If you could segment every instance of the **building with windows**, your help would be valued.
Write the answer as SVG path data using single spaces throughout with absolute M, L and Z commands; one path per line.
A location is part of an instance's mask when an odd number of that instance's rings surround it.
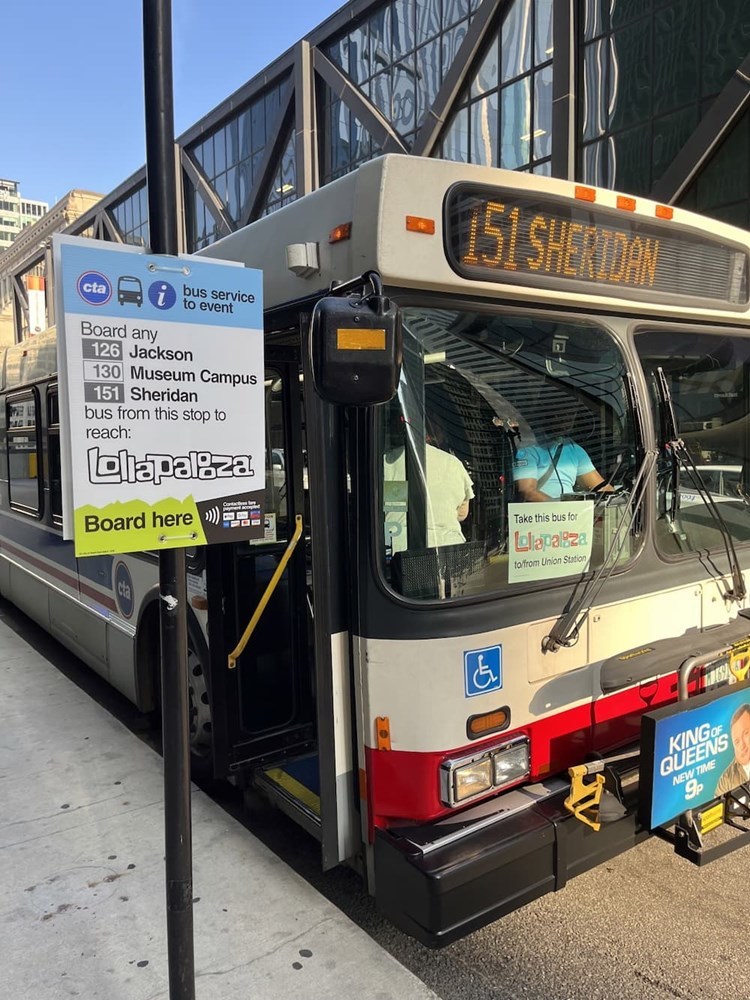
M 44 202 L 31 200 L 21 197 L 18 181 L 0 178 L 0 254 L 7 249 L 20 232 L 26 227 L 35 223 L 48 211 L 48 204 Z
M 181 212 L 181 247 L 189 253 L 333 180 L 386 151 L 440 157 L 574 179 L 680 205 L 744 226 L 750 226 L 750 4 L 739 0 L 354 0 L 345 5 L 177 139 L 176 173 Z M 83 215 L 67 231 L 119 242 L 148 244 L 148 220 L 145 166 Z M 23 281 L 16 283 L 16 337 L 23 332 Z M 44 254 L 24 265 L 46 269 Z
M 50 313 L 52 295 L 48 294 L 47 279 L 52 270 L 50 237 L 53 233 L 67 230 L 77 219 L 100 201 L 102 196 L 97 193 L 75 190 L 68 193 L 50 209 L 46 210 L 21 232 L 7 248 L 0 250 L 0 347 L 7 346 L 51 324 L 52 320 Z

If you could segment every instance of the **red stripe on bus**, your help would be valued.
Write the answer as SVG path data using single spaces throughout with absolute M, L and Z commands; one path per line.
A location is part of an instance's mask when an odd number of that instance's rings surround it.
M 440 765 L 446 760 L 470 755 L 499 745 L 515 736 L 526 735 L 530 741 L 531 773 L 524 783 L 540 781 L 554 774 L 564 774 L 568 767 L 584 762 L 588 753 L 608 751 L 639 739 L 641 717 L 645 712 L 677 700 L 677 676 L 676 672 L 619 693 L 566 710 L 490 739 L 436 752 L 419 752 L 394 749 L 386 751 L 366 747 L 368 802 L 371 826 L 386 827 L 407 821 L 428 822 L 453 813 L 440 799 Z
M 0 544 L 0 552 L 4 549 L 11 553 L 17 558 L 59 580 L 74 590 L 78 590 L 86 596 L 91 598 L 108 609 L 119 613 L 116 603 L 111 597 L 102 594 L 90 585 L 80 580 L 74 575 L 54 565 L 49 564 L 29 554 L 23 550 L 17 548 L 11 543 L 4 541 Z

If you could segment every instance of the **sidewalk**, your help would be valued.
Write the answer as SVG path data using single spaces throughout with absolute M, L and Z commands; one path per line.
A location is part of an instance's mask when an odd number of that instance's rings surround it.
M 3 696 L 0 711 L 0 920 L 3 936 L 0 994 L 10 1000 L 50 1000 L 77 996 L 87 1000 L 155 1000 L 168 997 L 163 856 L 162 766 L 160 758 L 0 621 L 0 674 Z M 199 1000 L 319 1000 L 326 997 L 354 1000 L 436 1000 L 435 994 L 199 790 L 193 788 L 193 822 L 196 995 Z

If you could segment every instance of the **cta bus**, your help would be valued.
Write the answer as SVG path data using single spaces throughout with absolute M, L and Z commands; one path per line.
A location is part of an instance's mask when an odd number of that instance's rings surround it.
M 386 155 L 201 251 L 264 270 L 266 469 L 265 538 L 188 550 L 191 741 L 196 768 L 263 793 L 321 843 L 322 866 L 353 865 L 392 923 L 430 946 L 441 946 L 493 921 L 658 832 L 694 862 L 709 858 L 710 825 L 729 827 L 733 847 L 746 843 L 747 797 L 741 788 L 716 797 L 707 777 L 689 808 L 658 828 L 647 821 L 643 796 L 659 797 L 644 747 L 642 720 L 663 708 L 679 712 L 745 684 L 750 544 L 750 331 L 749 234 L 676 208 L 554 179 L 430 159 Z M 0 591 L 148 713 L 159 705 L 157 562 L 151 553 L 77 559 L 61 532 L 60 420 L 54 330 L 6 350 L 2 370 Z M 711 470 L 736 470 L 736 481 L 717 504 L 707 483 Z

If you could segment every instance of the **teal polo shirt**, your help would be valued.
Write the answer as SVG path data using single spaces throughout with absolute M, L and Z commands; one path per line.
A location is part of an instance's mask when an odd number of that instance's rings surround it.
M 573 441 L 565 441 L 554 469 L 540 488 L 541 492 L 553 499 L 558 499 L 564 494 L 573 493 L 577 478 L 596 469 L 585 450 Z M 561 443 L 559 439 L 546 445 L 534 445 L 517 449 L 513 467 L 513 480 L 530 479 L 539 480 L 552 465 L 555 452 Z

